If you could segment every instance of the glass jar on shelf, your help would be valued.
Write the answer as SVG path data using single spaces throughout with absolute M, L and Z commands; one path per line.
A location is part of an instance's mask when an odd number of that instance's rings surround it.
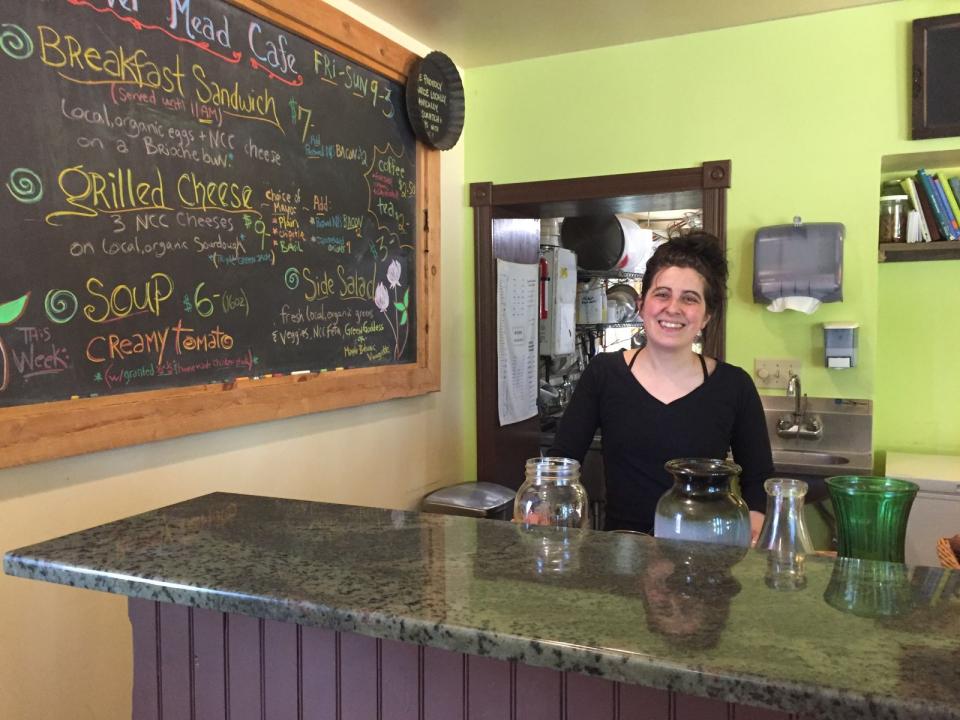
M 883 243 L 900 242 L 906 242 L 907 215 L 910 210 L 910 204 L 909 199 L 898 182 L 892 182 L 884 183 L 881 189 L 879 227 L 879 242 Z

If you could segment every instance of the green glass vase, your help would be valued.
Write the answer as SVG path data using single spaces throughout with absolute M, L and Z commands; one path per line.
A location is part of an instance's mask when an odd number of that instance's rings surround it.
M 905 536 L 910 510 L 918 489 L 916 483 L 885 477 L 857 476 L 838 476 L 827 478 L 826 483 L 838 524 L 838 555 L 842 557 L 902 563 L 904 559 Z
M 862 617 L 877 617 L 905 615 L 914 609 L 913 591 L 909 578 L 909 568 L 899 563 L 881 562 L 843 557 L 838 557 L 835 562 L 829 582 L 824 594 L 825 602 L 838 610 Z

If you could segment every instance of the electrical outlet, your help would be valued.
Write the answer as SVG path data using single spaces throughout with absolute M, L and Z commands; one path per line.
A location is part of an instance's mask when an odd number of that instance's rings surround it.
M 801 367 L 801 361 L 797 358 L 755 358 L 754 382 L 758 388 L 773 388 L 786 389 L 788 382 L 791 373 L 799 375 Z

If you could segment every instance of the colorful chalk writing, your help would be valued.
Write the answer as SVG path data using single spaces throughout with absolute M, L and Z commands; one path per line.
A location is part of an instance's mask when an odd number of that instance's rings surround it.
M 0 406 L 227 381 L 237 378 L 416 362 L 417 155 L 401 85 L 221 0 L 0 0 L 0 105 L 5 141 L 0 154 L 0 253 Z

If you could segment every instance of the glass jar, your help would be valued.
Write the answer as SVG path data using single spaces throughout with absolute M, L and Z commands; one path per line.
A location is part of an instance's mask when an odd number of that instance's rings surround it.
M 538 575 L 555 574 L 579 570 L 580 565 L 579 549 L 585 535 L 574 528 L 527 524 L 516 524 L 515 526 L 528 556 L 532 561 L 531 567 Z
M 589 524 L 587 493 L 580 482 L 580 464 L 575 460 L 559 457 L 538 457 L 527 460 L 525 481 L 517 491 L 514 507 L 514 521 L 532 525 L 550 525 L 558 527 L 587 528 Z
M 808 490 L 807 482 L 785 478 L 769 478 L 764 484 L 767 500 L 764 522 L 757 543 L 757 548 L 769 551 L 767 572 L 764 577 L 767 586 L 777 590 L 801 590 L 806 584 L 805 569 L 805 556 L 815 550 L 805 523 L 803 513 L 805 496 Z
M 782 478 L 770 478 L 763 483 L 767 498 L 765 518 L 756 547 L 783 554 L 792 552 L 808 554 L 814 551 L 813 544 L 806 527 L 803 516 L 804 501 L 808 488 L 807 483 L 801 480 Z
M 677 539 L 749 547 L 751 540 L 751 528 L 748 508 L 732 487 L 741 472 L 740 465 L 723 460 L 701 458 L 673 459 L 665 464 L 665 469 L 674 477 L 674 484 L 660 499 L 656 507 L 654 523 L 654 535 L 659 538 Z
M 879 239 L 880 243 L 899 242 L 906 242 L 907 215 L 910 209 L 908 196 L 904 194 L 898 183 L 887 183 L 881 188 L 879 230 Z
M 838 556 L 845 557 L 903 563 L 905 558 L 905 540 L 907 525 L 911 508 L 919 489 L 918 485 L 909 481 L 884 477 L 862 476 L 835 476 L 827 479 L 826 484 L 837 521 L 838 544 Z

